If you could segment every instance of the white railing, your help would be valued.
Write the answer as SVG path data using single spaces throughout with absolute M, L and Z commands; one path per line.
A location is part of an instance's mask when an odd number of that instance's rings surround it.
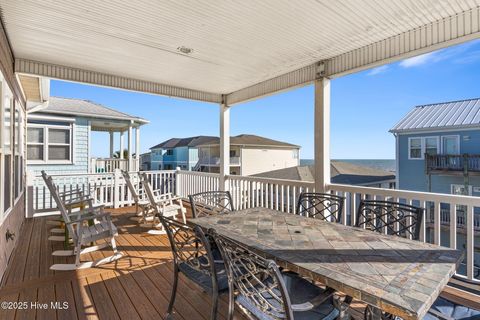
M 209 165 L 216 166 L 220 165 L 220 157 L 208 157 L 204 158 L 200 158 L 198 164 L 203 165 Z M 238 156 L 234 156 L 236 157 L 230 157 L 230 162 L 229 162 L 231 166 L 233 165 L 237 166 L 240 165 L 240 157 Z
M 132 163 L 133 168 L 129 168 L 128 159 L 110 158 L 91 158 L 90 161 L 91 161 L 90 168 L 91 173 L 112 173 L 116 170 L 121 170 L 136 171 L 136 165 L 137 161 L 134 159 Z
M 58 174 L 51 175 L 55 184 L 60 191 L 66 191 L 79 189 L 88 194 L 93 198 L 96 203 L 100 203 L 108 207 L 112 207 L 116 208 L 133 204 L 134 201 L 120 172 L 118 170 L 112 173 L 76 174 L 70 174 L 66 175 Z M 36 213 L 56 211 L 56 205 L 41 176 L 36 176 L 29 183 L 29 207 L 32 212 L 29 212 L 29 217 Z M 171 192 L 175 193 L 175 177 L 176 175 L 174 170 L 166 170 L 164 171 L 143 171 L 147 175 L 154 190 L 161 190 L 165 193 Z M 137 172 L 131 172 L 132 180 L 138 188 L 139 180 Z
M 480 219 L 474 212 L 480 210 L 480 198 L 478 197 L 386 189 L 347 185 L 328 184 L 329 192 L 344 196 L 345 200 L 341 223 L 347 225 L 355 225 L 356 219 L 355 214 L 362 199 L 372 199 L 398 201 L 423 207 L 428 210 L 422 224 L 420 240 L 454 248 L 465 248 L 466 258 L 459 270 L 468 280 L 475 281 L 480 280 L 478 265 L 480 261 L 480 254 L 474 251 L 475 237 L 480 238 Z M 296 206 L 300 192 L 314 192 L 314 183 L 288 180 L 229 175 L 226 180 L 236 209 L 243 209 L 260 206 L 296 214 Z M 90 191 L 98 202 L 115 207 L 130 205 L 133 201 L 120 174 L 82 174 L 80 175 L 54 175 L 54 182 L 63 190 L 79 187 Z M 166 192 L 173 192 L 185 198 L 192 194 L 206 191 L 219 190 L 219 174 L 188 171 L 150 171 L 146 172 L 154 189 L 160 189 Z M 46 192 L 44 184 L 37 177 L 33 186 L 35 211 L 54 210 L 53 201 Z M 465 240 L 458 240 L 460 236 L 464 236 Z
M 207 191 L 219 190 L 219 174 L 212 173 L 208 173 L 192 171 L 177 171 L 176 182 L 177 180 L 177 186 L 176 190 L 178 195 L 187 198 L 189 195 Z

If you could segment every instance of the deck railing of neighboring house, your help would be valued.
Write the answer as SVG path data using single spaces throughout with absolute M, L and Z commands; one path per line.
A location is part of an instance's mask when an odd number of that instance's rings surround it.
M 220 158 L 218 157 L 208 157 L 204 158 L 200 158 L 199 160 L 199 164 L 202 165 L 211 165 L 216 166 L 220 165 Z M 234 157 L 230 157 L 230 165 L 240 165 L 240 157 L 236 156 Z
M 449 155 L 443 154 L 431 155 L 427 154 L 425 155 L 426 163 L 426 169 L 427 173 L 433 171 L 463 171 L 480 172 L 480 155 L 476 154 Z
M 474 238 L 479 220 L 475 217 L 475 210 L 480 210 L 480 197 L 396 190 L 337 184 L 328 185 L 329 192 L 344 196 L 345 200 L 344 210 L 341 223 L 345 225 L 355 225 L 355 214 L 361 199 L 382 199 L 399 201 L 427 208 L 426 220 L 421 227 L 421 241 L 427 241 L 437 244 L 443 244 L 441 230 L 442 225 L 449 228 L 448 234 L 449 246 L 453 248 L 457 247 L 457 233 L 461 227 L 466 239 L 465 245 L 466 255 L 464 272 L 470 281 L 480 281 L 475 273 L 474 258 Z M 231 175 L 227 177 L 227 186 L 231 192 L 235 208 L 242 209 L 260 206 L 280 210 L 292 214 L 296 214 L 296 203 L 301 192 L 314 191 L 314 183 L 288 180 L 261 178 L 245 176 Z M 174 192 L 183 197 L 200 192 L 220 189 L 219 174 L 187 171 L 174 171 L 147 171 L 155 189 L 163 188 L 164 192 Z M 132 204 L 132 200 L 120 174 L 89 174 L 76 177 L 68 176 L 54 176 L 55 181 L 68 189 L 68 182 L 73 187 L 79 185 L 88 187 L 94 190 L 98 201 L 113 206 L 119 206 Z M 33 191 L 37 193 L 34 206 L 38 210 L 52 205 L 42 181 L 38 181 Z M 81 183 L 77 179 L 83 179 Z M 456 221 L 462 222 L 457 225 Z M 432 235 L 428 233 L 433 230 Z
M 128 159 L 110 158 L 91 158 L 90 169 L 91 173 L 113 173 L 117 169 L 121 170 L 136 171 L 136 160 L 134 159 L 132 163 L 133 168 L 129 168 Z

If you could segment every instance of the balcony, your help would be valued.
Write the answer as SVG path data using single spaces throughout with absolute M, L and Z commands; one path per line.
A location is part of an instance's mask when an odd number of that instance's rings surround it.
M 453 155 L 445 154 L 441 154 L 433 155 L 425 154 L 425 159 L 426 173 L 454 173 L 462 174 L 469 173 L 480 174 L 480 155 L 474 154 Z
M 207 158 L 203 158 L 199 159 L 199 161 L 197 165 L 206 166 L 219 166 L 220 164 L 220 157 L 205 157 Z M 234 157 L 230 157 L 230 166 L 240 166 L 240 157 L 236 156 Z
M 132 168 L 129 168 L 129 159 L 109 158 L 90 158 L 90 173 L 112 173 L 116 170 L 136 171 L 138 169 L 137 166 L 138 162 L 135 158 L 132 162 Z
M 104 173 L 74 176 L 53 175 L 56 183 L 64 189 L 75 188 L 89 189 L 96 202 L 106 204 L 111 210 L 120 234 L 117 240 L 120 250 L 125 253 L 125 257 L 113 263 L 104 265 L 100 268 L 54 273 L 47 268 L 52 264 L 73 258 L 51 256 L 51 251 L 63 248 L 63 244 L 48 242 L 48 217 L 39 217 L 40 213 L 50 212 L 55 210 L 49 195 L 44 192 L 43 182 L 38 176 L 33 191 L 35 218 L 25 221 L 16 253 L 4 279 L 0 295 L 9 301 L 29 301 L 49 302 L 53 300 L 68 301 L 70 308 L 49 314 L 50 310 L 37 310 L 36 317 L 57 318 L 83 318 L 89 316 L 104 318 L 111 316 L 115 318 L 160 318 L 165 314 L 172 283 L 172 266 L 169 244 L 166 236 L 147 236 L 135 221 L 135 209 L 129 206 L 134 203 L 122 178 L 114 173 Z M 430 208 L 422 228 L 421 241 L 439 244 L 445 235 L 441 233 L 441 227 L 449 227 L 450 246 L 455 246 L 459 229 L 463 228 L 466 235 L 466 259 L 459 269 L 458 278 L 450 280 L 452 285 L 468 288 L 478 287 L 480 275 L 475 263 L 474 238 L 480 235 L 477 218 L 473 211 L 478 205 L 478 198 L 472 197 L 330 184 L 329 192 L 345 196 L 344 213 L 354 212 L 362 198 L 392 199 L 414 203 Z M 287 214 L 296 214 L 296 202 L 300 193 L 314 190 L 314 183 L 229 175 L 227 181 L 236 209 L 243 209 L 260 206 L 283 211 Z M 145 171 L 154 189 L 165 192 L 174 192 L 183 197 L 198 192 L 219 189 L 219 174 L 169 170 L 169 171 Z M 181 277 L 175 317 L 183 319 L 208 319 L 210 297 L 185 278 Z M 478 301 L 478 296 L 448 286 L 441 295 L 457 301 Z M 354 300 L 351 313 L 355 319 L 363 319 L 364 303 Z M 345 225 L 355 225 L 355 217 L 343 213 L 341 223 Z M 226 301 L 224 297 L 220 303 L 220 318 L 225 317 Z M 0 310 L 0 319 L 11 317 L 11 310 Z M 441 205 L 450 204 L 451 211 L 442 210 Z M 245 319 L 238 312 L 234 319 Z M 16 316 L 23 316 L 23 311 L 17 311 Z M 451 215 L 459 224 L 451 223 Z M 474 284 L 459 280 L 467 279 Z M 94 254 L 101 256 L 103 251 Z

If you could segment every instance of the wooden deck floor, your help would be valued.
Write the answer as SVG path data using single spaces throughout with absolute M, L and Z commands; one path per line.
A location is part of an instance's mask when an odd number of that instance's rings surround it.
M 49 218 L 38 218 L 26 220 L 22 229 L 22 235 L 0 289 L 0 302 L 20 302 L 15 311 L 0 307 L 0 319 L 159 319 L 164 319 L 170 295 L 173 270 L 169 244 L 166 236 L 153 236 L 145 233 L 148 229 L 138 227 L 137 223 L 130 219 L 135 216 L 132 208 L 115 210 L 113 215 L 120 234 L 117 238 L 119 249 L 126 255 L 115 262 L 86 270 L 55 272 L 48 268 L 55 263 L 70 263 L 74 261 L 72 257 L 53 257 L 50 252 L 63 249 L 63 243 L 48 241 L 50 225 L 46 223 Z M 210 298 L 194 284 L 182 277 L 180 283 L 175 307 L 176 311 L 175 319 L 209 319 Z M 225 298 L 220 303 L 219 314 L 222 319 L 226 317 L 226 302 Z M 69 304 L 67 308 L 56 310 L 50 306 L 51 301 Z M 91 258 L 99 258 L 110 255 L 111 251 L 91 253 Z M 22 308 L 22 302 L 26 302 L 26 308 Z M 48 304 L 46 309 L 42 309 L 44 303 Z M 241 315 L 237 315 L 236 319 L 243 319 Z
M 63 243 L 48 241 L 50 225 L 46 224 L 49 218 L 38 218 L 26 220 L 23 226 L 20 239 L 0 288 L 0 302 L 4 303 L 0 309 L 0 319 L 153 319 L 163 319 L 168 305 L 173 273 L 169 243 L 166 236 L 154 236 L 146 234 L 147 229 L 139 227 L 135 220 L 134 209 L 130 207 L 112 211 L 115 223 L 120 231 L 117 241 L 120 250 L 125 256 L 115 262 L 86 270 L 55 272 L 48 268 L 55 263 L 73 263 L 73 257 L 53 257 L 50 252 L 63 249 Z M 182 276 L 179 286 L 175 308 L 176 312 L 175 319 L 209 319 L 210 297 L 191 282 Z M 364 304 L 355 301 L 352 306 L 352 315 L 357 319 L 362 319 Z M 96 259 L 111 255 L 111 250 L 92 253 L 89 259 Z M 226 300 L 224 296 L 219 307 L 219 315 L 221 319 L 226 317 Z M 459 300 L 466 299 L 462 295 L 447 290 L 446 294 Z M 52 308 L 51 302 L 58 302 L 64 309 Z M 242 315 L 236 313 L 235 319 L 245 319 Z

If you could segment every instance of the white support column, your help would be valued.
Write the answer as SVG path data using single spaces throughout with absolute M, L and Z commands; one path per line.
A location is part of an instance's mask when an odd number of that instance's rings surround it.
M 114 150 L 114 132 L 112 131 L 109 132 L 110 136 L 110 158 L 113 158 Z
M 135 134 L 135 156 L 135 171 L 139 171 L 140 169 L 140 131 L 140 127 L 136 127 Z
M 327 186 L 330 182 L 330 80 L 324 77 L 323 78 L 315 80 L 314 84 L 315 88 L 314 134 L 315 178 L 315 192 L 327 192 Z
M 220 105 L 220 183 L 219 187 L 221 191 L 225 191 L 229 189 L 228 188 L 226 179 L 226 175 L 230 175 L 230 110 L 229 106 L 225 102 Z
M 128 171 L 131 171 L 133 161 L 132 160 L 133 147 L 132 146 L 132 126 L 133 125 L 129 124 L 128 131 Z
M 121 131 L 120 134 L 120 153 L 119 157 L 120 159 L 124 159 L 124 155 L 123 150 L 125 149 L 124 142 L 124 131 Z

